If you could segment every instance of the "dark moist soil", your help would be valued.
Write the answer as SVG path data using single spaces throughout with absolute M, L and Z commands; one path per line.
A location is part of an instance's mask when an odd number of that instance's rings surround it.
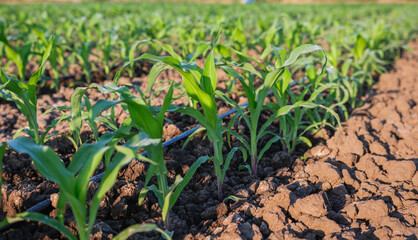
M 367 92 L 364 106 L 353 111 L 352 115 L 334 135 L 324 130 L 322 136 L 313 136 L 316 145 L 307 151 L 301 146 L 293 157 L 283 152 L 279 144 L 273 146 L 262 158 L 258 169 L 259 177 L 250 176 L 246 170 L 237 170 L 243 159 L 238 153 L 234 156 L 223 187 L 225 196 L 233 195 L 244 199 L 239 201 L 228 200 L 221 203 L 217 200 L 216 178 L 213 174 L 213 164 L 209 162 L 202 165 L 182 193 L 171 213 L 171 220 L 175 232 L 174 239 L 374 239 L 417 239 L 418 207 L 418 105 L 418 44 L 413 43 L 414 50 L 397 61 L 393 71 L 380 77 L 380 81 Z M 91 239 L 110 239 L 128 226 L 139 223 L 156 223 L 162 226 L 161 213 L 156 197 L 150 193 L 143 204 L 138 206 L 137 199 L 144 182 L 146 167 L 142 162 L 132 161 L 129 166 L 120 172 L 118 180 L 102 202 Z M 2 195 L 2 218 L 23 211 L 44 199 L 51 198 L 53 204 L 44 213 L 55 216 L 54 206 L 57 198 L 57 186 L 43 179 L 35 170 L 27 156 L 8 151 L 4 160 Z M 212 154 L 210 143 L 199 135 L 191 141 L 185 149 L 181 149 L 182 141 L 165 149 L 165 160 L 172 180 L 178 174 L 183 175 L 198 157 Z M 63 237 L 56 231 L 38 223 L 21 223 L 1 233 L 0 239 L 59 239 Z M 25 119 L 17 114 L 17 110 L 12 105 L 0 102 L 0 114 L 2 141 L 8 140 L 15 129 L 26 124 Z M 190 124 L 196 124 L 188 117 L 183 124 L 177 124 L 182 117 L 175 114 L 168 115 L 176 124 L 166 124 L 165 140 L 182 132 Z M 61 137 L 48 142 L 64 159 L 70 159 L 74 151 L 70 142 Z M 70 89 L 63 89 L 61 95 L 42 96 L 40 105 L 66 105 L 72 93 Z M 157 233 L 134 234 L 130 239 L 161 239 Z M 65 223 L 75 232 L 75 221 L 68 213 Z M 89 191 L 93 194 L 99 183 L 91 183 Z M 92 134 L 85 133 L 84 139 L 88 139 Z M 63 128 L 55 131 L 69 131 Z M 44 125 L 49 124 L 46 118 Z M 229 148 L 225 147 L 225 155 Z

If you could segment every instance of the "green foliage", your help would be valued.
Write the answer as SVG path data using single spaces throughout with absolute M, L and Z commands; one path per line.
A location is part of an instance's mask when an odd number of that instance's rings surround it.
M 243 77 L 239 75 L 237 71 L 230 66 L 223 66 L 222 69 L 231 76 L 238 79 L 243 87 L 248 100 L 248 106 L 249 110 L 247 115 L 241 107 L 235 102 L 222 93 L 218 92 L 219 97 L 232 106 L 237 109 L 237 113 L 233 118 L 228 129 L 228 134 L 234 135 L 243 144 L 251 159 L 251 173 L 257 176 L 257 165 L 264 153 L 270 148 L 272 144 L 280 140 L 285 141 L 289 141 L 287 135 L 279 135 L 267 130 L 276 118 L 289 113 L 291 109 L 298 107 L 308 107 L 308 104 L 291 105 L 287 105 L 288 111 L 282 111 L 276 107 L 285 104 L 289 96 L 288 92 L 290 85 L 290 71 L 286 68 L 295 63 L 298 58 L 302 55 L 321 50 L 324 55 L 324 59 L 323 67 L 326 63 L 326 58 L 321 47 L 314 45 L 303 45 L 294 49 L 290 54 L 287 60 L 283 61 L 285 53 L 277 48 L 271 47 L 266 51 L 274 51 L 279 58 L 276 62 L 277 66 L 269 72 L 266 66 L 257 61 L 264 71 L 260 72 L 256 70 L 253 66 L 248 64 L 238 65 L 242 69 L 247 71 L 251 75 L 246 78 L 250 81 L 247 83 Z M 269 103 L 267 107 L 274 112 L 267 121 L 259 128 L 260 116 L 262 111 L 267 108 L 265 101 L 268 94 L 272 89 L 274 85 L 276 92 L 279 97 L 279 104 Z M 235 120 L 242 118 L 250 131 L 250 143 L 242 136 L 232 130 Z M 274 136 L 264 146 L 258 154 L 258 143 L 263 136 L 270 135 Z M 257 89 L 254 88 L 253 78 L 258 77 L 263 78 L 263 84 Z M 294 131 L 298 131 L 300 121 L 290 128 Z M 316 77 L 312 76 L 312 81 L 316 84 L 317 80 Z M 315 69 L 313 69 L 309 75 L 315 75 Z M 268 52 L 262 54 L 262 58 L 267 56 Z M 281 124 L 278 127 L 283 128 Z M 299 139 L 303 139 L 301 136 Z
M 14 49 L 7 39 L 5 35 L 0 35 L 0 41 L 4 44 L 5 48 L 6 56 L 9 59 L 16 65 L 18 73 L 18 77 L 23 80 L 27 80 L 25 78 L 26 67 L 28 63 L 30 54 L 31 54 L 31 49 L 32 43 L 28 43 L 19 49 Z
M 158 164 L 149 168 L 146 175 L 145 186 L 141 191 L 139 197 L 139 204 L 141 204 L 145 198 L 148 191 L 151 190 L 157 196 L 162 212 L 162 217 L 167 230 L 171 230 L 169 212 L 172 208 L 177 200 L 181 192 L 191 179 L 198 167 L 206 161 L 209 157 L 200 157 L 188 170 L 184 177 L 177 176 L 174 183 L 170 186 L 168 183 L 167 174 L 168 172 L 163 157 L 163 148 L 162 143 L 155 145 L 146 147 L 148 156 Z M 147 101 L 144 95 L 141 95 L 142 98 L 137 98 L 124 87 L 115 90 L 120 96 L 122 102 L 126 104 L 131 117 L 138 129 L 152 137 L 161 139 L 163 135 L 164 116 L 168 110 L 172 111 L 177 110 L 176 106 L 171 105 L 174 89 L 172 83 L 161 107 L 156 108 L 151 105 L 151 101 Z M 156 74 L 150 74 L 148 81 L 148 88 L 150 91 L 155 83 L 157 75 L 161 72 L 161 68 Z M 129 66 L 134 60 L 131 60 L 124 65 L 116 75 L 114 82 L 117 82 L 123 68 Z M 153 185 L 149 186 L 149 182 L 154 175 L 158 178 L 158 186 Z M 136 60 L 142 59 L 141 57 Z
M 37 143 L 42 143 L 46 140 L 44 138 L 40 138 L 39 133 L 39 128 L 37 120 L 37 104 L 36 87 L 39 80 L 43 72 L 45 64 L 51 52 L 52 47 L 53 43 L 53 37 L 51 37 L 48 45 L 43 55 L 42 60 L 40 66 L 36 72 L 32 74 L 30 78 L 27 83 L 23 79 L 22 81 L 10 78 L 1 70 L 0 75 L 2 82 L 0 86 L 0 96 L 10 101 L 14 102 L 19 110 L 27 119 L 29 123 L 29 128 L 27 131 L 29 135 Z
M 284 150 L 293 154 L 299 144 L 312 145 L 306 134 L 325 126 L 334 127 L 340 124 L 339 116 L 347 117 L 351 110 L 361 104 L 359 98 L 364 88 L 371 85 L 376 75 L 384 73 L 410 41 L 416 38 L 418 10 L 415 5 L 343 6 L 312 6 L 306 7 L 270 4 L 256 5 L 209 5 L 202 9 L 200 5 L 181 4 L 125 3 L 89 3 L 81 7 L 72 4 L 46 5 L 40 14 L 32 14 L 34 5 L 5 5 L 0 8 L 0 55 L 2 62 L 0 97 L 13 102 L 27 119 L 29 127 L 26 131 L 31 139 L 18 137 L 24 130 L 17 131 L 9 146 L 16 151 L 29 154 L 40 174 L 59 185 L 58 219 L 52 219 L 38 213 L 20 213 L 3 221 L 0 226 L 22 220 L 38 221 L 56 228 L 70 239 L 88 239 L 97 214 L 98 205 L 115 181 L 120 168 L 134 158 L 149 162 L 144 187 L 140 193 L 139 204 L 145 199 L 147 192 L 152 191 L 158 199 L 167 232 L 152 224 L 134 225 L 121 232 L 115 239 L 125 239 L 137 232 L 159 231 L 167 240 L 171 238 L 170 212 L 185 187 L 199 167 L 209 159 L 213 162 L 217 179 L 219 200 L 223 199 L 222 185 L 234 155 L 239 150 L 244 161 L 251 158 L 251 165 L 239 166 L 257 175 L 257 162 L 279 141 Z M 165 114 L 170 111 L 177 111 L 195 118 L 213 145 L 214 155 L 199 157 L 185 175 L 169 180 L 164 160 L 162 143 Z M 44 114 L 57 109 L 62 115 L 41 133 L 37 121 L 37 88 L 49 87 L 59 91 L 60 77 L 81 68 L 86 82 L 72 82 L 78 86 L 71 98 L 71 107 L 59 106 L 48 106 Z M 71 133 L 58 133 L 72 140 L 76 151 L 68 168 L 52 149 L 42 145 L 50 138 L 49 131 L 62 122 L 68 122 Z M 90 206 L 86 208 L 86 196 L 89 179 L 102 159 L 106 168 L 101 184 Z M 126 75 L 131 79 L 148 73 L 147 90 L 142 93 L 140 86 L 132 85 L 139 91 L 139 97 L 131 93 L 127 86 L 120 86 L 120 78 Z M 72 233 L 63 225 L 63 210 L 69 201 L 78 227 L 78 236 Z M 228 127 L 224 126 L 218 111 L 218 98 L 237 110 Z M 95 69 L 98 75 L 109 80 L 113 66 L 126 62 L 115 75 L 113 83 L 102 86 L 91 82 Z M 161 73 L 173 69 L 181 75 L 183 84 L 175 84 L 172 79 L 164 79 L 162 87 L 155 87 Z M 88 124 L 94 137 L 84 144 L 80 138 L 83 122 Z M 242 144 L 223 154 L 225 130 L 230 147 L 232 135 Z M 111 96 L 94 101 L 85 93 L 92 88 Z M 117 122 L 114 107 L 120 105 L 129 115 L 121 124 Z M 172 105 L 173 100 L 187 95 L 189 99 L 188 107 Z M 40 62 L 38 70 L 26 81 L 27 71 L 35 62 Z M 152 106 L 154 97 L 165 93 L 165 99 L 161 106 Z M 223 70 L 230 79 L 219 84 L 217 70 Z M 248 106 L 240 107 L 236 101 L 242 97 L 248 99 Z M 107 133 L 99 133 L 98 123 L 108 127 Z M 0 147 L 0 167 L 6 147 L 3 143 Z M 146 150 L 149 159 L 137 153 L 140 148 Z M 144 60 L 154 62 L 149 72 Z M 249 129 L 249 139 L 243 134 L 246 130 L 243 124 Z M 224 200 L 241 200 L 231 195 Z M 45 68 L 53 84 L 43 74 Z M 157 178 L 157 184 L 151 185 L 151 178 Z M 267 98 L 272 91 L 275 100 Z M 296 84 L 295 80 L 305 80 Z
M 218 187 L 218 195 L 219 199 L 223 200 L 222 187 L 222 183 L 229 165 L 232 156 L 224 160 L 222 152 L 223 142 L 223 133 L 224 129 L 222 125 L 222 119 L 217 114 L 217 106 L 215 100 L 215 95 L 217 80 L 216 69 L 214 60 L 213 51 L 211 51 L 206 60 L 203 69 L 197 66 L 196 62 L 191 62 L 181 61 L 178 55 L 172 56 L 155 56 L 146 53 L 137 58 L 126 63 L 124 66 L 128 66 L 132 61 L 147 60 L 157 62 L 152 69 L 157 69 L 154 74 L 150 74 L 153 83 L 158 75 L 164 70 L 171 68 L 174 69 L 182 75 L 183 84 L 188 95 L 192 100 L 197 102 L 203 107 L 203 114 L 198 110 L 190 107 L 178 108 L 177 111 L 192 116 L 206 129 L 209 140 L 212 142 L 214 150 L 214 156 L 211 158 L 214 163 L 215 173 L 217 177 Z M 150 119 L 144 122 L 149 125 L 154 122 Z M 143 118 L 145 116 L 141 114 Z M 152 125 L 158 125 L 156 123 Z
M 47 146 L 39 145 L 28 138 L 18 138 L 7 143 L 12 149 L 20 153 L 28 154 L 34 162 L 36 169 L 46 178 L 58 184 L 60 193 L 57 205 L 59 220 L 49 218 L 45 215 L 38 213 L 22 213 L 13 218 L 7 218 L 0 223 L 0 227 L 12 222 L 23 219 L 33 221 L 39 221 L 56 229 L 65 235 L 68 239 L 77 239 L 65 226 L 63 222 L 63 214 L 66 202 L 69 202 L 77 224 L 78 236 L 79 239 L 89 239 L 99 206 L 106 193 L 113 185 L 120 169 L 134 158 L 147 162 L 153 165 L 155 162 L 137 153 L 139 149 L 148 146 L 158 144 L 161 140 L 148 138 L 145 134 L 141 133 L 130 137 L 125 145 L 116 145 L 111 140 L 115 138 L 120 140 L 123 137 L 127 137 L 122 133 L 114 132 L 116 133 L 107 133 L 100 138 L 96 143 L 82 145 L 74 155 L 70 164 L 66 168 L 63 162 L 53 150 Z M 116 153 L 105 171 L 99 187 L 93 197 L 91 204 L 88 209 L 86 204 L 89 180 L 105 154 L 111 152 Z
M 171 236 L 167 233 L 160 229 L 157 225 L 153 224 L 137 224 L 129 227 L 124 230 L 112 239 L 117 240 L 122 240 L 127 239 L 132 235 L 136 233 L 143 232 L 147 232 L 156 231 L 160 232 L 163 237 L 167 240 L 171 240 Z

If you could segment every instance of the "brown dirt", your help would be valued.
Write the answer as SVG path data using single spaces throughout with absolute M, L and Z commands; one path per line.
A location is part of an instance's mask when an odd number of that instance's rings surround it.
M 174 239 L 409 239 L 416 239 L 418 234 L 418 175 L 417 171 L 418 159 L 418 94 L 418 43 L 413 43 L 414 51 L 397 61 L 394 70 L 381 76 L 379 82 L 366 94 L 364 106 L 354 111 L 348 121 L 331 137 L 326 134 L 315 147 L 307 151 L 302 147 L 296 150 L 296 158 L 281 151 L 281 147 L 276 145 L 261 159 L 258 178 L 250 176 L 247 171 L 238 171 L 238 167 L 242 162 L 241 156 L 236 155 L 233 159 L 225 180 L 224 191 L 226 196 L 234 195 L 245 199 L 235 202 L 231 200 L 221 203 L 217 200 L 216 182 L 211 162 L 200 167 L 171 212 L 171 218 L 175 232 Z M 146 166 L 133 160 L 119 175 L 119 179 L 102 203 L 92 239 L 109 239 L 125 228 L 136 223 L 161 223 L 160 210 L 155 196 L 150 194 L 143 205 L 137 206 L 138 194 L 143 185 Z M 29 158 L 8 151 L 5 160 L 2 208 L 3 216 L 10 216 L 27 208 L 57 191 L 56 186 L 42 179 L 36 172 Z M 199 156 L 211 154 L 210 142 L 197 137 L 183 150 L 180 143 L 165 149 L 166 163 L 172 179 L 178 174 L 184 174 L 188 168 Z M 34 223 L 22 223 L 0 234 L 0 239 L 53 239 L 62 238 L 59 233 L 46 226 Z M 10 125 L 0 128 L 4 136 L 10 136 L 10 130 L 21 121 L 24 126 L 25 121 L 16 115 L 11 107 L 5 110 L 1 109 L 1 117 Z M 63 158 L 69 158 L 72 153 L 71 148 L 51 144 Z M 135 234 L 131 239 L 160 239 L 159 234 Z M 174 135 L 184 130 L 178 126 L 166 125 L 167 129 Z M 63 90 L 61 98 L 63 104 L 68 101 L 69 92 Z M 74 230 L 74 221 L 69 214 L 65 221 Z M 61 105 L 53 98 L 44 103 Z M 54 217 L 54 210 L 51 206 L 46 213 Z M 97 183 L 91 183 L 90 191 L 97 189 Z M 174 116 L 177 121 L 182 116 Z M 60 144 L 67 144 L 61 139 Z

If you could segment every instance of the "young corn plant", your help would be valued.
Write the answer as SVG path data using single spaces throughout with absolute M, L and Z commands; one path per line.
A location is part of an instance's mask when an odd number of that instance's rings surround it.
M 26 67 L 29 61 L 29 57 L 32 53 L 31 50 L 32 44 L 31 42 L 27 43 L 20 48 L 21 49 L 16 49 L 10 44 L 5 35 L 1 34 L 0 36 L 0 40 L 4 45 L 6 56 L 9 59 L 16 65 L 17 69 L 17 77 L 23 80 L 25 80 L 26 74 Z
M 0 97 L 1 97 L 9 101 L 13 101 L 16 105 L 20 112 L 27 118 L 29 124 L 29 128 L 25 130 L 31 138 L 38 144 L 43 143 L 47 140 L 46 133 L 40 135 L 39 130 L 37 119 L 37 101 L 36 90 L 37 84 L 42 74 L 47 60 L 50 54 L 53 45 L 54 37 L 51 37 L 44 53 L 42 59 L 40 66 L 36 72 L 32 74 L 30 78 L 27 83 L 23 80 L 18 80 L 8 77 L 1 69 L 0 76 L 2 82 L 0 85 Z
M 129 48 L 127 48 L 127 56 L 129 61 L 135 59 L 135 53 L 137 48 L 149 43 L 151 41 L 149 40 L 139 40 L 141 41 L 137 41 Z M 125 68 L 128 72 L 128 74 L 129 78 L 133 79 L 135 70 L 134 66 L 134 62 L 133 62 L 129 65 L 130 66 Z
M 348 71 L 352 63 L 352 59 L 348 59 L 344 61 L 340 69 L 337 69 L 331 66 L 326 69 L 328 74 L 327 78 L 329 82 L 339 86 L 331 89 L 330 90 L 329 95 L 324 100 L 330 103 L 335 102 L 340 103 L 344 103 L 348 102 L 348 106 L 353 110 L 358 105 L 357 98 L 360 84 L 356 78 L 348 75 Z M 342 104 L 339 105 L 340 110 L 346 119 L 348 119 L 348 110 L 346 106 Z
M 163 150 L 162 143 L 158 144 L 158 145 L 146 147 L 147 152 L 151 159 L 152 159 L 159 164 L 155 166 L 151 166 L 147 171 L 144 189 L 141 192 L 139 196 L 139 204 L 142 203 L 148 191 L 150 190 L 157 196 L 162 212 L 162 216 L 166 229 L 170 231 L 172 230 L 169 211 L 171 210 L 178 198 L 181 192 L 191 179 L 198 167 L 206 161 L 208 157 L 200 157 L 189 169 L 184 177 L 178 175 L 171 187 L 168 183 L 167 174 L 168 172 L 163 157 Z M 135 101 L 131 96 L 122 95 L 122 99 L 128 106 L 129 112 L 134 122 L 138 128 L 153 137 L 158 137 L 162 138 L 163 130 L 164 116 L 171 102 L 173 91 L 173 87 L 171 86 L 161 108 L 155 114 L 150 108 L 151 106 L 146 105 L 144 101 Z M 158 188 L 154 185 L 149 186 L 151 177 L 156 175 L 158 182 Z
M 153 67 L 151 75 L 156 77 L 163 71 L 169 68 L 174 69 L 182 75 L 183 84 L 189 97 L 194 101 L 200 104 L 203 109 L 203 114 L 197 109 L 190 107 L 181 107 L 176 110 L 180 112 L 189 115 L 197 120 L 207 132 L 208 139 L 213 143 L 214 155 L 210 158 L 214 164 L 215 172 L 217 177 L 218 195 L 219 200 L 223 201 L 223 196 L 222 185 L 228 168 L 233 155 L 237 148 L 232 149 L 228 154 L 227 158 L 224 159 L 222 151 L 224 139 L 223 138 L 224 127 L 222 125 L 222 119 L 217 113 L 217 106 L 215 101 L 217 78 L 213 53 L 213 49 L 207 57 L 203 70 L 194 62 L 179 61 L 178 56 L 154 56 L 146 53 L 135 59 L 135 61 L 146 60 L 157 62 Z
M 199 166 L 207 161 L 208 157 L 200 157 L 188 170 L 184 177 L 178 175 L 172 185 L 170 185 L 167 176 L 168 172 L 163 157 L 163 146 L 161 142 L 158 144 L 145 147 L 148 156 L 158 164 L 151 165 L 147 171 L 145 182 L 145 186 L 141 191 L 139 195 L 139 205 L 143 202 L 147 194 L 151 190 L 157 196 L 160 207 L 162 211 L 162 216 L 165 226 L 168 231 L 172 230 L 170 219 L 170 211 L 176 202 L 183 189 L 191 179 Z M 164 118 L 167 111 L 173 111 L 178 108 L 171 104 L 173 97 L 173 83 L 169 89 L 167 94 L 161 107 L 156 107 L 152 106 L 150 101 L 146 101 L 145 96 L 138 98 L 131 94 L 125 86 L 114 90 L 120 95 L 121 101 L 125 104 L 134 123 L 140 131 L 145 133 L 152 138 L 162 139 L 163 135 Z M 138 59 L 127 62 L 119 71 L 114 78 L 116 83 L 124 67 L 129 66 L 132 61 L 137 61 Z M 156 80 L 153 74 L 150 74 L 150 79 L 148 83 L 148 88 L 150 91 Z M 153 185 L 149 186 L 151 179 L 155 175 L 157 178 L 157 186 Z
M 339 117 L 331 107 L 315 103 L 315 98 L 323 91 L 332 87 L 332 84 L 325 84 L 325 85 L 315 90 L 313 94 L 307 100 L 303 100 L 306 95 L 307 91 L 299 95 L 294 94 L 288 91 L 292 103 L 282 106 L 275 103 L 268 104 L 270 109 L 275 117 L 279 119 L 279 123 L 280 133 L 282 137 L 282 141 L 284 142 L 284 148 L 289 153 L 293 154 L 298 144 L 304 143 L 309 146 L 313 146 L 309 139 L 304 136 L 305 133 L 318 126 L 329 125 L 327 126 L 334 127 L 324 120 L 313 122 L 304 120 L 304 116 L 311 116 L 317 114 L 318 109 L 324 109 L 327 113 L 331 114 L 338 123 L 340 125 Z
M 92 71 L 90 59 L 89 60 L 91 53 L 92 55 L 93 43 L 89 42 L 83 42 L 81 46 L 81 49 L 75 49 L 75 48 L 72 50 L 75 55 L 77 58 L 81 63 L 84 75 L 85 75 L 87 83 L 90 84 L 92 79 L 91 80 L 92 76 L 91 71 Z
M 326 101 L 321 101 L 321 94 L 326 90 L 339 87 L 334 83 L 320 83 L 325 75 L 325 68 L 327 61 L 326 55 L 322 49 L 317 46 L 317 50 L 321 50 L 324 60 L 320 73 L 316 75 L 316 69 L 311 65 L 306 66 L 306 73 L 309 84 L 301 84 L 303 87 L 300 93 L 294 94 L 290 88 L 291 75 L 290 70 L 286 68 L 283 73 L 283 77 L 281 81 L 275 83 L 273 87 L 273 93 L 278 103 L 270 102 L 266 104 L 269 110 L 273 112 L 273 117 L 279 119 L 279 133 L 282 137 L 283 147 L 285 151 L 293 154 L 297 145 L 303 142 L 309 146 L 312 145 L 309 139 L 304 136 L 305 133 L 315 127 L 323 125 L 333 126 L 327 122 L 328 115 L 331 115 L 337 122 L 340 126 L 340 121 L 338 116 L 333 109 L 345 103 L 346 99 L 342 102 L 333 104 L 328 107 Z M 323 117 L 318 114 L 318 109 L 323 109 L 327 112 Z M 305 120 L 305 116 L 311 121 Z
M 322 126 L 327 125 L 333 127 L 340 123 L 332 116 L 333 111 L 339 111 L 347 120 L 348 116 L 348 111 L 345 104 L 349 99 L 350 95 L 345 86 L 343 80 L 335 78 L 336 72 L 333 67 L 326 68 L 327 72 L 326 76 L 322 70 L 319 74 L 313 64 L 307 64 L 305 70 L 306 74 L 305 81 L 302 87 L 309 90 L 301 94 L 306 98 L 310 97 L 313 95 L 317 96 L 312 101 L 319 106 L 325 106 L 329 108 L 313 108 L 312 110 L 306 111 L 306 116 L 311 122 L 312 126 L 310 131 L 314 132 Z M 320 81 L 325 77 L 325 83 Z M 319 85 L 313 84 L 319 82 Z M 328 109 L 332 109 L 332 111 L 328 111 Z M 343 70 L 346 65 L 343 65 Z M 290 99 L 293 101 L 294 97 Z M 322 93 L 326 91 L 326 94 Z M 291 96 L 293 93 L 289 93 Z
M 65 64 L 64 63 L 65 61 L 63 56 L 63 52 L 64 50 L 58 46 L 58 37 L 56 38 L 54 37 L 53 45 L 51 51 L 48 61 L 49 61 L 53 75 L 52 77 L 53 83 L 50 87 L 54 89 L 57 93 L 59 91 L 60 81 L 60 71 L 59 67 L 63 68 Z M 34 31 L 43 44 L 44 44 L 47 48 L 49 43 L 43 32 L 35 28 Z
M 152 166 L 157 163 L 137 153 L 139 149 L 160 143 L 160 139 L 150 139 L 144 133 L 132 134 L 119 131 L 104 134 L 96 143 L 83 145 L 74 155 L 67 169 L 62 161 L 59 157 L 50 147 L 37 144 L 28 138 L 23 137 L 8 142 L 9 147 L 18 152 L 28 154 L 34 162 L 36 169 L 46 178 L 58 184 L 59 188 L 59 198 L 57 203 L 58 219 L 51 218 L 44 214 L 33 212 L 26 212 L 17 214 L 13 217 L 7 218 L 0 222 L 0 228 L 11 223 L 24 220 L 31 221 L 37 221 L 50 226 L 62 233 L 67 238 L 73 240 L 77 239 L 84 240 L 89 239 L 96 219 L 100 203 L 105 196 L 105 194 L 114 184 L 120 169 L 134 158 L 150 163 Z M 89 209 L 86 204 L 89 180 L 106 153 L 109 155 L 114 154 L 113 158 L 107 166 L 99 187 L 93 197 Z M 77 226 L 77 236 L 72 233 L 64 224 L 63 212 L 68 201 L 74 215 Z M 155 225 L 144 225 L 140 227 L 131 227 L 130 231 L 143 231 L 158 230 Z M 127 144 L 122 145 L 117 145 L 118 141 L 128 136 Z M 116 239 L 125 239 L 129 234 L 125 231 Z M 167 235 L 160 230 L 165 235 Z
M 243 87 L 248 100 L 248 110 L 249 114 L 246 114 L 242 107 L 222 93 L 218 92 L 218 94 L 225 102 L 230 104 L 237 110 L 237 114 L 232 119 L 230 125 L 231 127 L 226 129 L 228 133 L 233 135 L 242 142 L 245 148 L 242 152 L 246 151 L 249 153 L 251 161 L 251 174 L 256 176 L 258 163 L 265 152 L 270 148 L 272 144 L 283 138 L 267 130 L 268 126 L 270 126 L 277 117 L 274 113 L 259 129 L 259 121 L 262 110 L 266 109 L 265 100 L 269 93 L 276 84 L 288 88 L 290 84 L 290 73 L 287 68 L 296 62 L 301 55 L 323 50 L 318 45 L 303 45 L 296 48 L 290 53 L 289 58 L 285 61 L 278 60 L 274 69 L 270 71 L 258 61 L 256 62 L 263 67 L 264 71 L 260 72 L 255 69 L 252 65 L 247 63 L 238 67 L 251 73 L 247 83 L 244 78 L 239 75 L 237 71 L 230 66 L 222 66 L 221 68 L 229 75 L 238 79 Z M 250 140 L 249 142 L 242 136 L 231 129 L 234 123 L 237 118 L 242 118 L 249 128 L 250 134 Z M 260 139 L 269 134 L 274 136 L 264 146 L 258 153 L 258 143 Z M 255 76 L 263 79 L 263 84 L 256 90 L 253 83 Z M 275 48 L 271 48 L 280 59 L 284 57 L 285 52 Z M 267 53 L 263 53 L 265 56 Z
M 107 93 L 112 90 L 105 89 L 107 87 L 102 87 L 96 84 L 92 84 L 87 87 L 80 87 L 76 89 L 71 97 L 71 118 L 67 118 L 73 136 L 72 138 L 76 149 L 83 144 L 80 137 L 83 119 L 87 120 L 96 141 L 98 140 L 99 136 L 98 127 L 96 122 L 101 122 L 115 130 L 117 128 L 112 123 L 112 121 L 100 115 L 101 112 L 113 107 L 121 102 L 117 100 L 109 100 L 101 99 L 92 106 L 89 99 L 85 94 L 89 89 L 99 89 L 103 93 Z M 84 106 L 87 109 L 84 112 Z M 82 99 L 85 100 L 83 105 Z

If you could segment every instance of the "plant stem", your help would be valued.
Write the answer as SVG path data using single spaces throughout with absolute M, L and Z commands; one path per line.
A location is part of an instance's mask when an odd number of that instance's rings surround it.
M 223 185 L 220 177 L 217 177 L 217 181 L 218 193 L 218 198 L 221 203 L 223 199 L 223 192 L 222 187 Z
M 160 143 L 156 146 L 151 148 L 153 149 L 151 152 L 152 159 L 156 160 L 158 164 L 158 172 L 157 176 L 158 186 L 159 190 L 163 193 L 164 200 L 165 198 L 169 192 L 167 179 L 166 174 L 166 170 L 164 161 L 163 156 L 163 150 L 162 143 Z M 164 222 L 166 229 L 170 231 L 171 224 L 170 223 L 169 211 L 168 211 L 165 218 Z M 160 206 L 161 209 L 163 209 L 163 206 Z
M 219 141 L 215 140 L 214 142 L 213 140 L 214 156 L 214 160 L 213 158 L 214 163 L 215 173 L 217 178 L 218 196 L 219 201 L 221 201 L 223 200 L 223 196 L 222 185 L 223 187 L 222 176 L 221 163 L 223 163 L 222 147 L 222 143 L 221 141 L 219 145 Z
M 253 176 L 257 176 L 257 140 L 256 130 L 252 131 L 251 132 L 251 166 L 252 174 Z
M 171 226 L 170 215 L 170 211 L 168 211 L 166 217 L 165 222 L 165 226 L 168 231 L 171 231 Z
M 255 153 L 251 155 L 251 166 L 252 174 L 253 176 L 257 176 L 257 154 L 255 151 Z

